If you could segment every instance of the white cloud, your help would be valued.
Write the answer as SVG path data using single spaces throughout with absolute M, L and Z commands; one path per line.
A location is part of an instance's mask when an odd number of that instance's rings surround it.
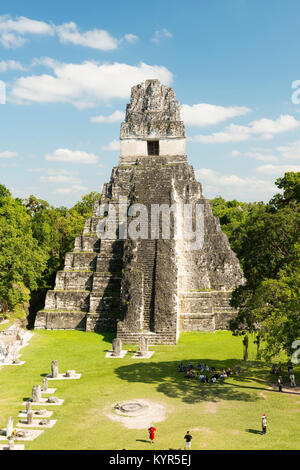
M 161 29 L 163 30 L 156 30 L 154 34 L 154 37 L 150 40 L 153 42 L 158 43 L 164 38 L 171 38 L 173 37 L 172 33 L 171 33 L 165 28 Z
M 206 168 L 202 168 L 195 172 L 197 178 L 203 185 L 203 190 L 206 197 L 212 198 L 221 195 L 227 199 L 237 199 L 243 201 L 265 200 L 266 201 L 270 199 L 274 193 L 278 190 L 273 182 L 263 180 L 252 177 L 247 177 L 243 178 L 233 174 L 223 174 L 214 170 Z
M 54 26 L 42 21 L 33 20 L 25 17 L 18 17 L 14 20 L 8 15 L 0 16 L 0 42 L 4 47 L 9 48 L 15 48 L 23 46 L 26 41 L 25 34 L 44 35 L 54 35 Z
M 265 153 L 262 149 L 262 151 L 252 149 L 249 151 L 241 152 L 237 150 L 234 150 L 229 154 L 233 157 L 242 157 L 250 158 L 255 160 L 264 161 L 277 161 L 278 157 L 269 153 Z
M 0 17 L 0 32 L 12 31 L 20 34 L 24 34 L 28 33 L 33 34 L 53 34 L 54 30 L 53 26 L 41 21 L 32 20 L 28 18 L 24 17 L 19 17 L 18 16 L 16 20 L 12 20 L 9 15 L 4 15 Z
M 70 43 L 103 51 L 115 50 L 123 41 L 133 44 L 138 40 L 137 36 L 131 33 L 125 34 L 123 38 L 119 39 L 113 37 L 108 31 L 100 29 L 96 29 L 81 32 L 75 22 L 64 23 L 58 26 L 41 21 L 34 20 L 24 17 L 19 17 L 12 19 L 10 15 L 0 16 L 0 43 L 7 48 L 15 48 L 23 46 L 27 40 L 26 35 L 52 35 L 56 34 L 62 43 Z
M 52 154 L 48 154 L 44 157 L 49 161 L 59 161 L 72 163 L 87 164 L 94 164 L 98 163 L 98 158 L 95 154 L 77 150 L 77 151 L 70 150 L 65 148 L 55 150 Z
M 69 184 L 73 183 L 74 184 L 81 183 L 81 180 L 70 172 L 66 170 L 61 169 L 59 170 L 52 169 L 49 169 L 45 170 L 46 175 L 43 175 L 39 177 L 40 181 L 44 183 L 65 184 Z
M 27 40 L 22 36 L 16 35 L 12 33 L 4 33 L 0 34 L 0 43 L 6 48 L 17 49 L 15 48 L 21 47 L 25 44 Z
M 108 31 L 100 29 L 95 29 L 84 32 L 80 32 L 76 23 L 72 22 L 66 23 L 56 27 L 56 31 L 61 42 L 64 43 L 70 43 L 99 50 L 106 51 L 113 50 L 117 48 L 121 42 L 126 41 L 132 44 L 138 40 L 137 36 L 131 33 L 125 34 L 123 38 L 119 39 L 113 37 Z
M 278 165 L 266 164 L 268 165 L 263 165 L 256 168 L 256 171 L 268 175 L 281 176 L 286 172 L 299 172 L 300 170 L 300 165 Z
M 249 126 L 252 133 L 257 134 L 261 134 L 266 137 L 271 136 L 271 137 L 276 134 L 296 129 L 300 124 L 300 122 L 296 120 L 293 116 L 289 115 L 281 115 L 275 120 L 263 118 L 259 120 L 250 122 Z
M 102 149 L 102 150 L 109 151 L 118 151 L 120 148 L 120 141 L 116 140 L 111 141 L 107 146 L 103 146 Z
M 82 33 L 79 32 L 77 25 L 73 22 L 68 23 L 55 27 L 60 40 L 64 43 L 71 43 L 104 51 L 116 49 L 118 46 L 119 41 L 115 38 L 110 35 L 107 31 L 103 30 L 96 29 Z
M 124 35 L 124 39 L 128 42 L 132 44 L 138 41 L 138 36 L 137 36 L 133 34 L 129 33 Z
M 233 124 L 228 125 L 223 132 L 216 132 L 209 135 L 198 135 L 192 138 L 192 142 L 209 143 L 221 143 L 238 142 L 247 141 L 250 137 L 249 129 L 245 126 L 241 126 Z
M 193 142 L 212 143 L 239 142 L 248 140 L 254 136 L 263 139 L 272 139 L 275 134 L 283 133 L 295 129 L 300 126 L 300 121 L 297 121 L 292 115 L 282 115 L 274 120 L 264 118 L 259 120 L 250 122 L 247 127 L 234 124 L 227 126 L 223 132 L 216 132 L 209 135 L 199 135 L 192 138 Z
M 53 74 L 34 75 L 17 79 L 12 89 L 10 100 L 23 104 L 35 102 L 44 103 L 62 102 L 66 103 L 70 103 L 79 108 L 91 107 L 102 101 L 106 101 L 113 98 L 127 98 L 130 94 L 130 88 L 137 83 L 143 82 L 150 77 L 160 79 L 164 84 L 169 85 L 172 81 L 172 73 L 166 68 L 162 66 L 152 65 L 148 65 L 144 63 L 134 66 L 120 63 L 104 64 L 100 64 L 96 62 L 88 61 L 78 64 L 57 62 L 48 58 L 39 61 L 53 70 Z
M 90 118 L 90 121 L 94 123 L 110 123 L 119 122 L 123 121 L 125 117 L 125 113 L 119 110 L 116 110 L 111 114 L 107 116 L 100 115 L 96 116 Z
M 13 60 L 9 60 L 7 61 L 0 61 L 0 72 L 5 72 L 9 70 L 26 70 L 21 64 L 20 62 Z
M 6 151 L 2 151 L 4 152 L 0 152 L 0 159 L 9 159 L 14 158 L 18 156 L 18 153 L 16 152 Z
M 64 188 L 57 188 L 55 192 L 61 194 L 70 194 L 70 193 L 86 191 L 88 189 L 86 186 L 78 185 L 71 185 L 71 186 Z
M 277 147 L 277 149 L 280 153 L 281 151 L 282 156 L 287 159 L 299 159 L 300 161 L 300 140 L 294 142 L 292 142 L 284 146 Z
M 219 123 L 221 122 L 237 116 L 243 115 L 251 111 L 248 107 L 242 107 L 234 106 L 226 107 L 204 103 L 196 104 L 191 106 L 184 103 L 181 108 L 182 119 L 184 120 L 185 124 L 197 126 L 206 126 Z

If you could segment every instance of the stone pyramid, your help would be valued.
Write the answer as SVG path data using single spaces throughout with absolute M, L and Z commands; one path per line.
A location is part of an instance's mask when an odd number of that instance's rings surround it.
M 180 118 L 180 108 L 172 88 L 164 86 L 157 80 L 149 80 L 132 88 L 130 104 L 127 105 L 125 121 L 121 125 L 121 144 L 119 165 L 113 168 L 110 181 L 104 185 L 101 198 L 95 205 L 92 218 L 86 220 L 83 234 L 76 238 L 73 252 L 66 255 L 64 270 L 57 273 L 55 288 L 47 293 L 44 310 L 37 313 L 35 328 L 93 330 L 101 332 L 116 331 L 118 337 L 127 342 L 136 343 L 142 334 L 148 338 L 150 343 L 176 344 L 180 331 L 212 331 L 228 328 L 228 322 L 236 313 L 230 306 L 231 291 L 244 282 L 238 259 L 231 249 L 226 235 L 221 231 L 219 220 L 212 213 L 209 201 L 204 198 L 201 185 L 195 178 L 193 167 L 188 164 L 185 148 L 185 127 Z M 182 236 L 186 223 L 191 231 L 200 235 L 193 240 Z M 168 224 L 159 209 L 168 210 L 175 207 L 175 211 L 170 210 Z M 190 208 L 186 216 L 185 207 Z

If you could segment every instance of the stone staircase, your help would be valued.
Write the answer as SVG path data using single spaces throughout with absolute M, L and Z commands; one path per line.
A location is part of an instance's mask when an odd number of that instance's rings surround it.
M 156 245 L 155 240 L 143 240 L 142 244 L 141 253 L 142 260 L 141 261 L 142 270 L 144 275 L 144 293 L 143 291 L 144 303 L 143 328 L 146 331 L 153 331 L 154 323 L 154 312 L 155 290 L 155 271 L 156 249 Z

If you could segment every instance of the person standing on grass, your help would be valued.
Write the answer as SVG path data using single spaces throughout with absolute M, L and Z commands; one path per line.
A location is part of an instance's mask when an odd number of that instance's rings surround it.
M 188 430 L 184 438 L 186 440 L 184 449 L 191 449 L 191 443 L 192 437 L 189 432 Z
M 278 391 L 281 392 L 282 392 L 282 387 L 283 381 L 281 376 L 279 376 L 278 379 L 277 383 L 278 385 Z
M 155 443 L 154 442 L 155 435 L 156 429 L 152 424 L 148 429 L 150 441 L 151 444 Z
M 265 414 L 263 414 L 262 419 L 262 435 L 265 435 L 267 432 L 267 418 Z
M 291 373 L 290 376 L 290 381 L 291 387 L 296 387 L 296 384 L 295 377 L 294 373 Z

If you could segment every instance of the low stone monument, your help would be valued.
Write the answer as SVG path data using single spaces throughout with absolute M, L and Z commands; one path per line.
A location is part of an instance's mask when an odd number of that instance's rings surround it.
M 29 411 L 28 413 L 27 411 L 27 424 L 29 425 L 33 424 L 33 411 Z
M 58 398 L 54 396 L 53 397 L 49 397 L 47 400 L 47 403 L 54 403 L 56 404 L 60 402 L 59 398 Z
M 37 403 L 41 401 L 41 389 L 40 385 L 34 385 L 32 391 L 32 402 L 36 402 Z
M 148 351 L 148 338 L 145 336 L 140 336 L 139 341 L 139 349 L 133 357 L 134 359 L 139 358 L 150 358 L 154 353 L 154 351 Z
M 47 419 L 43 419 L 41 420 L 40 420 L 38 424 L 42 426 L 46 426 L 50 424 L 48 423 L 51 422 Z
M 18 341 L 22 342 L 23 340 L 24 333 L 23 333 L 22 329 L 19 328 L 17 332 L 16 339 Z
M 75 370 L 67 370 L 65 374 L 65 377 L 72 378 L 76 376 L 76 374 Z
M 13 347 L 11 345 L 7 345 L 5 351 L 5 356 L 4 363 L 7 364 L 11 363 L 12 359 L 12 355 Z
M 139 349 L 138 354 L 142 357 L 146 357 L 148 352 L 148 339 L 146 337 L 142 336 L 141 336 L 139 340 Z
M 43 415 L 47 413 L 47 410 L 45 409 L 40 409 L 38 410 L 37 410 L 33 413 L 38 416 L 40 415 Z
M 112 344 L 113 349 L 112 356 L 119 356 L 121 355 L 122 347 L 122 340 L 119 338 L 115 338 L 112 343 Z
M 4 364 L 5 360 L 5 351 L 6 349 L 4 344 L 0 342 L 0 365 L 3 364 Z
M 31 401 L 27 401 L 26 404 L 26 412 L 27 414 L 32 411 L 32 403 Z
M 51 364 L 51 377 L 54 378 L 58 378 L 59 374 L 58 367 L 58 362 L 57 360 L 53 360 Z
M 13 418 L 11 417 L 9 417 L 7 422 L 6 431 L 6 435 L 7 437 L 11 437 L 13 433 Z
M 112 351 L 108 351 L 105 357 L 108 358 L 121 358 L 125 356 L 127 352 L 127 350 L 122 350 L 122 340 L 119 338 L 115 338 L 112 342 Z
M 15 450 L 15 447 L 14 440 L 10 440 L 8 444 L 8 450 Z
M 43 392 L 47 392 L 48 388 L 48 381 L 46 377 L 43 378 L 43 383 L 42 390 Z
M 51 375 L 47 375 L 47 379 L 50 380 L 55 380 L 74 379 L 78 379 L 81 377 L 81 373 L 76 373 L 75 370 L 68 370 L 64 373 L 59 373 L 58 366 L 58 362 L 57 360 L 53 360 L 51 364 Z M 57 389 L 48 389 L 48 393 L 52 393 Z

